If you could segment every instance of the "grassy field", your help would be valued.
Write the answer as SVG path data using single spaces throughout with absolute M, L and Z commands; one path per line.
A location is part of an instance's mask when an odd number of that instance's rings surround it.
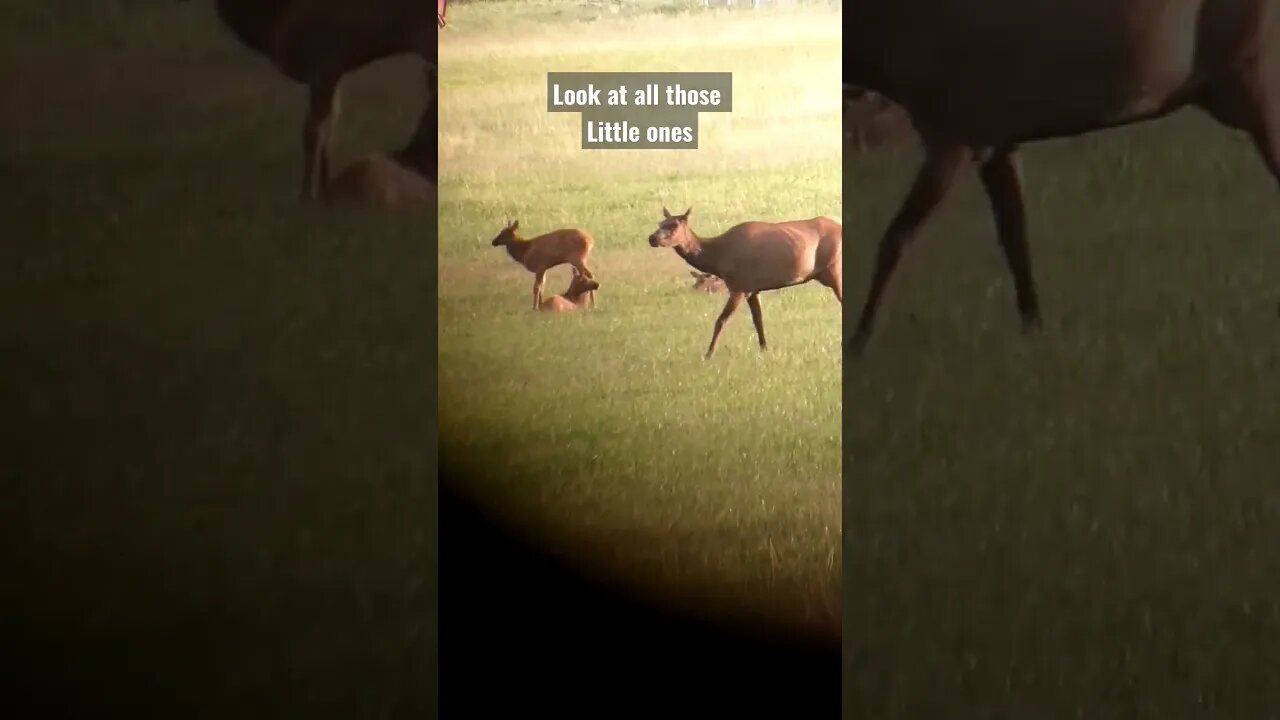
M 840 305 L 817 284 L 771 293 L 762 302 L 771 351 L 760 354 L 746 309 L 732 319 L 711 362 L 701 359 L 724 299 L 691 292 L 687 265 L 671 251 L 647 246 L 665 206 L 677 213 L 691 206 L 693 230 L 709 236 L 747 219 L 776 220 L 840 215 L 839 10 L 825 5 L 709 12 L 691 3 L 678 7 L 549 3 L 480 3 L 455 6 L 441 38 L 439 320 L 441 462 L 468 472 L 467 491 L 523 532 L 604 576 L 699 610 L 761 612 L 777 620 L 832 634 L 839 629 Z M 731 71 L 734 79 L 734 112 L 702 115 L 697 151 L 582 151 L 578 115 L 545 112 L 547 71 Z M 596 237 L 591 264 L 602 284 L 594 311 L 551 318 L 530 311 L 532 276 L 489 242 L 512 216 L 525 236 L 576 225 Z M 570 273 L 563 267 L 548 275 L 547 294 L 562 292 Z
M 141 700 L 150 716 L 423 717 L 434 704 L 436 523 L 433 298 L 435 219 L 430 212 L 392 217 L 326 212 L 297 204 L 305 92 L 238 45 L 213 16 L 212 3 L 31 1 L 0 9 L 0 170 L 5 231 L 0 247 L 0 399 L 13 419 L 0 442 L 0 514 L 6 647 L 47 693 L 39 699 L 48 714 L 67 701 L 116 711 L 115 701 Z M 350 78 L 335 161 L 402 144 L 422 108 L 420 63 L 383 62 Z
M 1060 718 L 1274 717 L 1280 702 L 1280 578 L 1270 557 L 1280 529 L 1280 196 L 1248 140 L 1191 111 L 1151 125 L 1026 148 L 1024 159 L 1034 264 L 1045 316 L 1045 335 L 1030 342 L 1019 335 L 1012 286 L 978 182 L 970 173 L 905 258 L 864 359 L 845 363 L 844 425 L 845 697 L 847 717 Z M 915 147 L 846 155 L 845 177 L 847 335 L 866 292 L 875 243 L 901 199 L 920 156 Z

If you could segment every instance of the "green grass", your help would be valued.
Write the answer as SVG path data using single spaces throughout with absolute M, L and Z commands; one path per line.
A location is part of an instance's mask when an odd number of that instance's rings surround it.
M 762 299 L 770 352 L 760 354 L 746 309 L 732 319 L 711 362 L 701 359 L 724 299 L 693 293 L 686 265 L 672 252 L 647 246 L 665 205 L 675 213 L 692 206 L 693 229 L 709 236 L 747 219 L 781 220 L 840 214 L 839 13 L 826 5 L 738 12 L 710 11 L 589 13 L 551 4 L 457 4 L 441 37 L 439 317 L 441 461 L 469 469 L 468 492 L 540 541 L 625 584 L 713 613 L 736 609 L 823 632 L 839 631 L 840 305 L 818 284 L 770 293 Z M 734 78 L 734 112 L 702 115 L 697 151 L 580 151 L 578 116 L 545 112 L 545 74 L 549 71 L 731 71 Z M 548 318 L 530 311 L 532 276 L 489 242 L 510 217 L 518 217 L 526 237 L 562 227 L 582 227 L 597 239 L 591 262 L 602 285 L 594 311 Z M 570 275 L 563 267 L 550 274 L 546 294 L 562 292 Z
M 46 698 L 96 703 L 142 699 L 150 710 L 173 716 L 283 715 L 365 717 L 432 708 L 434 698 L 436 513 L 433 324 L 434 218 L 431 212 L 384 217 L 303 207 L 296 202 L 305 93 L 244 49 L 218 24 L 209 2 L 153 3 L 12 3 L 1 13 L 0 162 L 5 182 L 0 294 L 0 398 L 18 420 L 0 442 L 0 525 L 4 526 L 6 632 L 30 673 L 48 681 L 71 680 L 80 693 Z M 338 162 L 403 143 L 422 108 L 420 64 L 397 59 L 352 76 L 338 133 Z
M 1020 336 L 1012 289 L 981 188 L 971 173 L 906 254 L 864 359 L 845 362 L 844 431 L 845 688 L 848 713 L 866 718 L 973 717 L 1265 717 L 1274 713 L 1280 693 L 1273 671 L 1280 659 L 1280 578 L 1269 558 L 1280 531 L 1280 244 L 1280 204 L 1273 181 L 1246 139 L 1191 111 L 1154 124 L 1026 148 L 1024 160 L 1035 272 L 1042 298 L 1046 333 L 1031 341 Z M 911 148 L 846 156 L 846 275 L 852 302 L 844 324 L 850 333 L 867 286 L 876 241 L 900 201 L 918 162 L 919 151 Z

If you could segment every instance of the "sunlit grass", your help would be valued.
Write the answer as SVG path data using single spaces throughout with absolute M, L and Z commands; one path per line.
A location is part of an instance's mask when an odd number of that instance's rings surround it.
M 778 220 L 840 215 L 839 12 L 828 7 L 603 15 L 593 20 L 537 15 L 548 7 L 490 3 L 457 6 L 440 41 L 440 424 L 443 461 L 468 467 L 471 492 L 542 538 L 585 562 L 600 562 L 649 588 L 664 589 L 707 610 L 712 598 L 831 630 L 839 627 L 840 307 L 827 289 L 814 285 L 769 294 L 762 299 L 771 351 L 759 353 L 746 310 L 730 322 L 713 361 L 700 359 L 724 298 L 692 293 L 686 265 L 670 251 L 651 249 L 645 240 L 667 207 L 674 212 L 691 207 L 694 230 L 712 235 L 746 219 Z M 733 73 L 734 112 L 701 115 L 698 151 L 581 151 L 578 115 L 545 112 L 547 71 L 728 71 Z M 568 317 L 545 318 L 530 312 L 532 276 L 488 243 L 505 221 L 515 216 L 527 236 L 562 227 L 582 227 L 597 239 L 591 263 L 603 285 L 596 310 Z M 569 275 L 564 268 L 552 272 L 546 291 L 561 292 Z

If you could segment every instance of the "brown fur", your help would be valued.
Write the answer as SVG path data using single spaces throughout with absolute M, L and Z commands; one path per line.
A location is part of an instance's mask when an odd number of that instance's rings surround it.
M 302 135 L 304 158 L 301 196 L 305 199 L 328 198 L 330 152 L 339 106 L 339 87 L 343 76 L 378 60 L 404 54 L 418 54 L 426 65 L 427 103 L 413 137 L 405 148 L 392 154 L 397 161 L 435 182 L 436 165 L 432 150 L 436 141 L 437 87 L 436 48 L 438 24 L 423 0 L 369 0 L 363 3 L 346 0 L 216 0 L 217 10 L 224 23 L 246 47 L 266 56 L 283 75 L 309 87 L 310 99 Z
M 726 287 L 724 281 L 712 274 L 690 270 L 690 274 L 694 279 L 693 290 L 703 292 L 709 294 L 718 294 L 726 291 Z
M 843 121 L 847 140 L 846 147 L 858 151 L 885 146 L 902 144 L 913 140 L 916 136 L 909 117 L 903 109 L 880 96 L 869 93 L 861 93 L 846 102 Z
M 428 180 L 385 155 L 378 154 L 365 157 L 352 163 L 335 175 L 330 184 L 330 199 L 336 202 L 361 206 L 369 206 L 390 209 L 433 206 L 437 200 L 436 186 Z
M 872 333 L 877 310 L 903 250 L 947 194 L 961 165 L 975 161 L 996 220 L 998 238 L 1014 279 L 1017 303 L 1025 331 L 1038 331 L 1042 322 L 1031 268 L 1018 145 L 1152 120 L 1188 106 L 1199 107 L 1225 125 L 1248 133 L 1271 174 L 1280 182 L 1280 3 L 1270 0 L 992 0 L 977 11 L 974 4 L 957 0 L 861 0 L 844 8 L 845 84 L 880 93 L 907 111 L 926 148 L 926 158 L 910 191 L 882 237 L 870 287 L 849 351 L 861 352 Z
M 575 273 L 567 290 L 563 293 L 546 299 L 541 302 L 538 309 L 545 312 L 559 313 L 570 312 L 585 306 L 587 299 L 601 286 L 598 282 L 583 275 Z
M 582 275 L 589 279 L 595 279 L 586 262 L 594 245 L 594 239 L 584 231 L 577 229 L 560 229 L 529 239 L 523 239 L 518 236 L 518 219 L 508 224 L 490 243 L 495 247 L 505 247 L 510 257 L 535 275 L 533 294 L 533 308 L 537 311 L 542 299 L 542 291 L 547 271 L 562 264 L 570 264 L 574 269 L 574 276 Z M 594 305 L 594 292 L 589 295 L 590 303 Z
M 689 209 L 683 215 L 672 215 L 663 207 L 664 219 L 649 239 L 651 247 L 670 247 L 693 268 L 723 278 L 730 297 L 717 320 L 705 358 L 712 356 L 724 325 L 745 298 L 751 311 L 761 350 L 767 349 L 758 293 L 816 281 L 832 289 L 838 301 L 842 302 L 842 225 L 825 217 L 776 223 L 751 221 L 737 224 L 721 235 L 704 239 L 697 236 L 688 225 Z

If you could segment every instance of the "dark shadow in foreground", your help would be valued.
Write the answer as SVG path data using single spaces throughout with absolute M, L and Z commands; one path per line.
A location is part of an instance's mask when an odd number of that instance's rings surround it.
M 530 549 L 442 482 L 440 497 L 440 654 L 441 718 L 499 717 L 503 710 L 556 711 L 557 716 L 664 716 L 676 710 L 679 717 L 702 707 L 724 717 L 737 710 L 778 710 L 797 717 L 836 717 L 840 700 L 839 648 L 815 646 L 690 618 L 635 600 L 606 585 L 587 580 L 552 557 Z

